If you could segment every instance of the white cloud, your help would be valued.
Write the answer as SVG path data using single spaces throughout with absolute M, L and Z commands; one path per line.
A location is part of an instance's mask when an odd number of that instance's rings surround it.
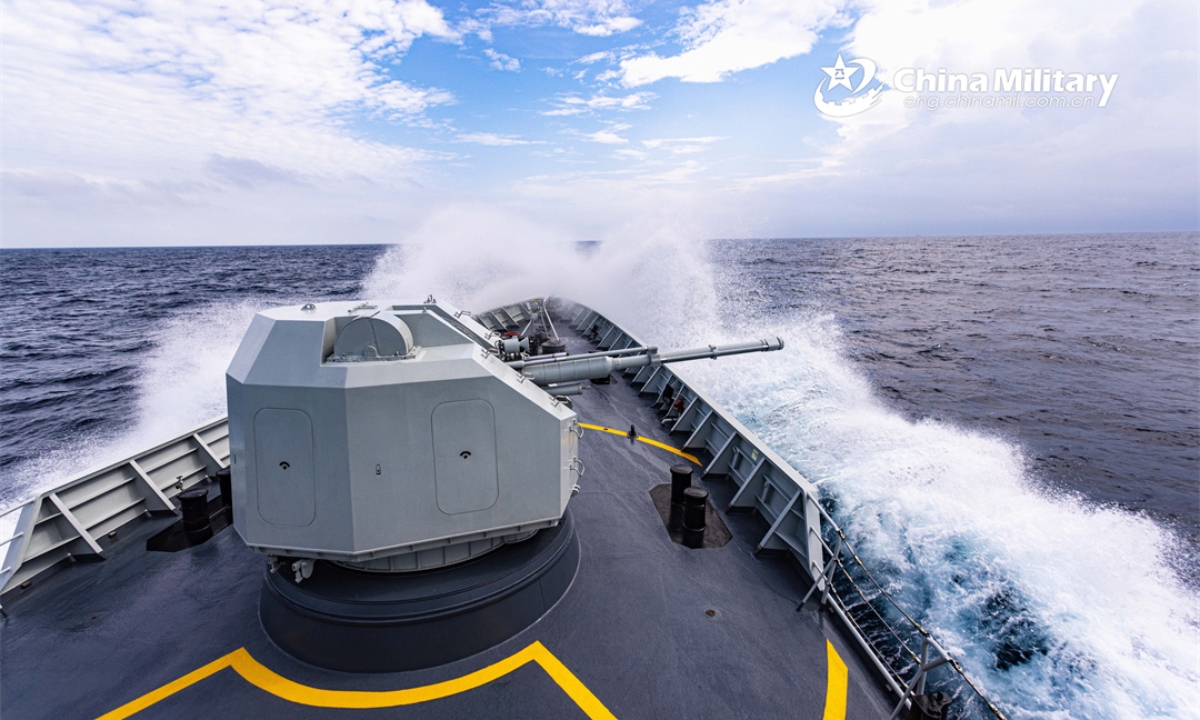
M 659 173 L 649 174 L 639 178 L 640 182 L 655 184 L 682 184 L 694 182 L 695 176 L 708 169 L 696 161 L 688 160 L 677 166 Z
M 520 136 L 478 132 L 460 134 L 455 137 L 461 142 L 473 143 L 490 146 L 509 146 L 539 144 L 544 144 L 544 141 L 533 141 L 520 138 Z
M 640 141 L 647 149 L 662 149 L 675 155 L 690 154 L 706 151 L 707 146 L 726 138 L 719 136 L 706 136 L 702 137 L 671 138 L 649 139 Z
M 518 60 L 502 53 L 500 53 L 491 48 L 485 48 L 484 53 L 492 62 L 490 63 L 493 68 L 504 71 L 516 72 L 520 70 L 520 64 Z
M 520 135 L 462 132 L 427 109 L 457 101 L 448 91 L 404 81 L 405 52 L 417 37 L 455 42 L 468 30 L 485 38 L 489 15 L 473 27 L 421 1 L 375 5 L 216 6 L 173 0 L 88 0 L 90 4 L 3 0 L 4 242 L 9 243 L 160 243 L 394 241 L 434 206 L 469 191 L 504 203 L 527 189 L 530 212 L 602 229 L 622 202 L 654 210 L 673 197 L 695 218 L 697 236 L 1130 230 L 1196 226 L 1197 10 L 1194 0 L 1097 0 L 1085 8 L 1073 0 L 862 0 L 845 45 L 809 62 L 811 74 L 774 86 L 796 112 L 795 123 L 767 123 L 783 106 L 733 105 L 721 86 L 709 88 L 717 100 L 700 123 L 682 112 L 638 122 L 658 137 L 646 140 L 604 119 L 631 119 L 633 110 L 668 110 L 647 87 L 557 95 L 533 94 L 548 79 L 537 72 L 508 78 L 530 82 L 521 97 L 464 96 L 479 117 L 515 109 L 589 120 L 588 133 L 568 129 L 550 146 Z M 1121 74 L 1108 108 L 1089 111 L 928 111 L 903 108 L 895 91 L 868 113 L 842 121 L 819 120 L 810 95 L 837 53 L 878 61 L 882 77 L 903 66 L 989 72 L 996 67 L 1048 67 Z M 843 22 L 833 6 L 717 0 L 686 14 L 675 32 L 683 47 L 673 52 L 617 48 L 559 64 L 598 80 L 617 67 L 631 85 L 666 77 L 706 81 L 810 50 L 810 35 Z M 492 147 L 540 146 L 517 152 L 560 157 L 546 163 L 581 175 L 515 179 L 529 165 L 509 163 L 511 151 L 484 152 L 469 165 L 444 162 L 459 156 L 397 145 L 395 135 L 421 135 Z M 439 76 L 456 92 L 470 93 L 486 70 L 479 52 Z M 575 20 L 556 20 L 545 2 L 518 6 L 573 31 Z M 556 90 L 572 87 L 565 72 Z M 613 17 L 633 16 L 624 4 Z
M 1030 186 L 1027 179 L 1057 177 L 1056 194 L 1092 184 L 1099 177 L 1147 175 L 1141 187 L 1176 184 L 1152 158 L 1195 154 L 1197 122 L 1195 4 L 1184 0 L 1101 1 L 1089 4 L 1086 14 L 1073 4 L 1023 0 L 1007 3 L 973 0 L 945 4 L 919 0 L 875 0 L 860 5 L 861 14 L 850 37 L 849 54 L 878 61 L 884 82 L 898 69 L 908 67 L 992 75 L 997 68 L 1041 67 L 1093 73 L 1117 73 L 1121 76 L 1106 109 L 1027 111 L 1012 109 L 968 110 L 904 108 L 900 91 L 885 92 L 885 102 L 864 114 L 838 122 L 838 141 L 829 147 L 817 170 L 826 174 L 856 175 L 866 166 L 885 167 L 922 157 L 918 166 L 908 165 L 914 177 L 928 173 L 951 177 L 974 176 L 979 170 L 961 164 L 967 156 L 994 168 L 977 188 L 985 196 L 998 183 L 1013 183 L 1022 193 Z M 1190 18 L 1189 22 L 1163 23 L 1162 18 Z M 1129 202 L 1114 195 L 1111 201 Z
M 496 23 L 503 25 L 538 25 L 551 24 L 569 28 L 577 33 L 590 36 L 604 37 L 630 30 L 641 25 L 642 21 L 632 16 L 625 0 L 524 0 L 519 6 L 505 5 L 494 6 L 489 11 Z
M 633 127 L 629 124 L 615 123 L 609 123 L 607 128 L 602 130 L 590 133 L 583 133 L 574 129 L 563 130 L 564 134 L 574 135 L 590 142 L 609 145 L 622 145 L 630 142 L 625 138 L 617 134 Z
M 854 234 L 1116 231 L 1196 227 L 1197 126 L 1200 121 L 1200 99 L 1197 95 L 1197 5 L 1189 0 L 1099 0 L 1082 9 L 1072 2 L 961 0 L 949 4 L 924 0 L 872 0 L 857 7 L 861 14 L 843 50 L 846 58 L 863 57 L 877 61 L 884 81 L 898 68 L 992 73 L 998 68 L 1046 68 L 1089 73 L 1118 73 L 1120 77 L 1107 107 L 1084 109 L 927 109 L 903 107 L 904 94 L 894 90 L 884 93 L 884 102 L 866 113 L 830 123 L 834 136 L 814 139 L 819 154 L 750 172 L 741 180 L 758 205 L 775 207 L 775 222 L 817 227 L 823 217 L 855 218 L 837 233 Z M 838 197 L 858 199 L 856 208 Z M 918 198 L 937 199 L 928 206 Z M 928 207 L 924 218 L 915 208 Z M 832 54 L 820 63 L 832 65 Z
M 344 128 L 346 117 L 364 115 L 403 121 L 417 117 L 426 107 L 453 101 L 453 95 L 443 90 L 416 87 L 392 78 L 382 68 L 402 56 L 417 37 L 426 35 L 452 41 L 460 37 L 438 10 L 422 0 L 374 4 L 309 2 L 296 6 L 163 0 L 152 4 L 123 0 L 78 5 L 58 0 L 6 3 L 3 31 L 4 135 L 6 169 L 37 172 L 70 171 L 102 175 L 121 174 L 174 177 L 188 167 L 198 168 L 213 154 L 313 174 L 386 176 L 429 154 L 364 139 Z
M 600 110 L 644 110 L 649 109 L 649 102 L 658 96 L 648 92 L 640 92 L 621 96 L 610 96 L 602 94 L 598 94 L 588 98 L 584 98 L 577 95 L 567 95 L 558 97 L 554 101 L 557 107 L 548 111 L 543 111 L 541 115 L 554 116 L 571 116 L 587 114 Z
M 575 63 L 586 64 L 592 64 L 601 61 L 611 61 L 615 55 L 610 51 L 600 51 L 582 57 L 576 60 Z
M 648 153 L 631 148 L 622 148 L 614 151 L 614 155 L 621 158 L 627 158 L 637 160 L 642 160 L 648 157 Z
M 583 135 L 584 138 L 592 142 L 604 144 L 626 144 L 628 140 L 619 136 L 614 132 L 610 130 L 603 130 L 592 133 Z
M 407 178 L 395 177 L 386 185 L 350 178 L 338 182 L 293 176 L 276 168 L 264 177 L 251 165 L 216 162 L 201 179 L 170 182 L 46 172 L 4 172 L 4 246 L 81 246 L 279 244 L 397 242 L 405 229 L 431 211 L 441 197 Z
M 669 77 L 676 77 L 686 82 L 718 82 L 732 73 L 758 67 L 809 52 L 817 39 L 819 31 L 832 23 L 845 22 L 838 14 L 841 3 L 833 0 L 713 0 L 695 8 L 685 10 L 676 31 L 685 49 L 678 55 L 663 57 L 653 52 L 621 61 L 622 83 L 628 87 L 644 85 Z

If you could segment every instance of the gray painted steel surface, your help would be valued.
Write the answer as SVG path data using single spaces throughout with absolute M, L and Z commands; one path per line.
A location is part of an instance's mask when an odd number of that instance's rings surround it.
M 661 405 L 665 397 L 686 403 L 680 412 L 668 411 L 669 431 L 686 433 L 682 446 L 685 450 L 704 450 L 713 458 L 704 468 L 704 475 L 729 476 L 739 488 L 729 507 L 755 509 L 772 524 L 759 542 L 760 549 L 785 550 L 794 555 L 812 580 L 823 584 L 822 572 L 825 562 L 821 533 L 821 511 L 816 487 L 741 424 L 691 386 L 671 366 L 647 366 L 625 370 L 639 390 L 639 394 L 652 397 L 654 406 Z M 646 345 L 638 339 L 595 311 L 576 303 L 565 303 L 560 311 L 573 329 L 584 333 L 594 328 L 601 350 Z M 681 352 L 663 355 L 688 359 L 707 355 Z M 759 344 L 751 343 L 737 348 L 741 352 L 755 351 Z
M 494 334 L 443 305 L 337 302 L 260 311 L 229 366 L 227 385 L 236 530 L 254 550 L 291 558 L 331 559 L 383 571 L 418 570 L 462 561 L 560 521 L 578 476 L 575 413 L 503 363 L 491 348 Z
M 734 536 L 725 547 L 691 551 L 671 541 L 648 491 L 670 479 L 669 467 L 680 458 L 643 443 L 588 430 L 580 441 L 580 455 L 588 470 L 571 505 L 580 541 L 580 572 L 564 597 L 542 620 L 497 647 L 447 665 L 413 672 L 361 675 L 323 671 L 286 656 L 265 638 L 256 613 L 265 559 L 227 530 L 203 545 L 172 554 L 143 552 L 144 540 L 173 518 L 152 519 L 125 529 L 106 562 L 74 566 L 5 595 L 2 702 L 4 718 L 98 717 L 241 648 L 266 669 L 308 688 L 376 692 L 427 686 L 468 675 L 539 643 L 618 718 L 718 717 L 822 719 L 828 690 L 828 641 L 849 667 L 846 718 L 886 718 L 892 707 L 869 662 L 859 657 L 854 639 L 812 605 L 798 614 L 794 607 L 809 585 L 786 557 L 762 557 L 754 552 L 770 525 L 754 514 L 726 514 L 724 510 L 739 488 L 737 481 L 717 478 L 703 483 Z M 226 668 L 142 710 L 135 718 L 235 717 L 572 718 L 586 717 L 546 672 L 531 663 L 475 689 L 427 702 L 372 711 L 299 705 L 263 691 Z M 646 437 L 677 446 L 683 433 L 671 437 L 648 401 L 654 397 L 620 381 L 590 388 L 574 404 L 584 422 L 623 429 L 634 423 Z M 569 351 L 578 354 L 590 345 L 569 336 Z
M 523 374 L 538 385 L 547 385 L 601 378 L 614 372 L 646 367 L 656 367 L 663 364 L 706 358 L 710 359 L 752 352 L 782 350 L 784 343 L 780 338 L 728 346 L 710 346 L 706 348 L 662 353 L 649 349 L 641 353 L 613 357 L 614 351 L 603 352 L 575 359 L 566 359 L 543 363 L 533 363 L 518 360 Z M 628 349 L 615 352 L 624 354 Z
M 659 366 L 627 371 L 634 390 L 621 384 L 593 387 L 575 402 L 585 421 L 615 427 L 636 426 L 703 457 L 705 477 L 731 481 L 709 484 L 713 499 L 722 508 L 755 508 L 758 513 L 725 517 L 734 534 L 734 565 L 697 565 L 660 542 L 661 522 L 645 518 L 644 490 L 664 481 L 670 462 L 639 444 L 626 446 L 590 432 L 579 448 L 583 462 L 591 469 L 575 507 L 581 520 L 583 559 L 578 585 L 546 619 L 502 646 L 435 671 L 384 676 L 354 687 L 393 688 L 453 677 L 503 655 L 531 637 L 567 642 L 554 649 L 573 669 L 632 678 L 662 676 L 656 691 L 675 697 L 671 682 L 733 684 L 736 700 L 703 692 L 668 706 L 642 683 L 619 683 L 606 689 L 622 700 L 613 707 L 619 717 L 715 715 L 821 717 L 813 707 L 821 659 L 815 646 L 794 636 L 826 633 L 851 667 L 850 717 L 875 717 L 887 699 L 871 676 L 900 693 L 900 670 L 884 667 L 826 581 L 847 548 L 825 544 L 821 533 L 838 529 L 816 503 L 815 488 L 738 422 L 729 417 L 670 368 Z M 140 686 L 167 682 L 239 642 L 290 678 L 328 687 L 331 678 L 275 652 L 245 609 L 256 600 L 261 559 L 226 532 L 203 546 L 172 556 L 140 552 L 141 541 L 172 520 L 150 518 L 151 511 L 171 511 L 173 496 L 213 475 L 229 455 L 226 422 L 219 419 L 125 461 L 84 474 L 5 511 L 11 524 L 0 540 L 5 556 L 0 582 L 12 617 L 4 623 L 5 710 L 38 708 L 35 717 L 67 708 L 98 714 L 129 698 L 112 690 L 136 676 Z M 711 587 L 728 607 L 765 621 L 744 623 L 718 643 L 701 629 L 701 670 L 653 648 L 683 649 L 679 639 L 700 627 L 670 620 L 695 603 L 672 590 L 672 584 Z M 536 305 L 522 302 L 466 318 L 466 313 L 406 319 L 447 343 L 466 334 L 489 337 L 529 321 Z M 303 713 L 275 698 L 265 699 L 228 678 L 206 681 L 230 694 L 177 697 L 143 716 L 165 716 L 202 705 L 212 711 Z M 559 699 L 480 691 L 471 702 L 459 699 L 413 717 L 455 717 L 502 708 L 563 708 Z M 568 302 L 559 323 L 593 336 L 602 350 L 621 350 L 644 345 L 596 311 Z M 796 625 L 765 620 L 781 596 L 786 607 L 814 593 L 827 595 L 840 627 L 809 611 L 794 616 Z M 166 662 L 156 652 L 134 657 L 123 650 L 186 636 Z M 780 549 L 798 561 L 799 575 L 755 556 L 763 549 Z M 45 571 L 88 556 L 109 559 L 51 576 Z M 62 697 L 37 694 L 44 683 L 74 688 Z M 91 623 L 103 630 L 91 639 L 74 634 Z M 577 354 L 593 348 L 572 336 L 568 349 Z M 669 633 L 641 626 L 648 618 L 665 622 Z M 944 659 L 950 657 L 927 635 L 922 643 Z M 781 688 L 763 680 L 779 672 L 787 679 Z M 641 651 L 649 663 L 620 664 Z M 646 641 L 628 644 L 627 630 Z M 14 696 L 14 682 L 31 690 Z M 611 616 L 611 608 L 625 608 L 628 615 Z M 148 607 L 176 610 L 165 617 Z M 919 673 L 901 682 L 920 685 Z M 98 609 L 82 626 L 77 618 Z M 642 588 L 648 576 L 658 591 Z
M 0 554 L 4 558 L 0 570 L 0 593 L 7 592 L 65 561 L 106 558 L 117 531 L 151 513 L 172 513 L 176 511 L 173 501 L 178 494 L 206 481 L 228 463 L 228 432 L 226 418 L 219 418 L 125 460 L 85 472 L 4 511 L 0 516 Z

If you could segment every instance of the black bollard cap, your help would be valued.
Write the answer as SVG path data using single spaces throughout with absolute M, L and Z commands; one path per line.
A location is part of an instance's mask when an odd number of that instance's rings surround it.
M 184 491 L 179 494 L 179 498 L 182 500 L 192 500 L 198 498 L 207 498 L 207 490 L 203 488 L 193 488 L 188 490 Z
M 671 502 L 677 504 L 684 503 L 683 494 L 686 489 L 691 486 L 692 476 L 692 466 L 684 464 L 671 466 Z

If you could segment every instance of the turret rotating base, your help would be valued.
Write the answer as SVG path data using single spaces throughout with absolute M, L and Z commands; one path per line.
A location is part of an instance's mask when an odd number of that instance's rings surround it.
M 557 527 L 546 529 L 524 542 L 508 545 L 468 563 L 425 572 L 388 574 L 362 572 L 319 561 L 311 577 L 298 584 L 286 572 L 266 573 L 260 600 L 260 617 L 267 635 L 286 652 L 300 660 L 327 669 L 354 672 L 393 672 L 428 668 L 468 657 L 508 640 L 541 618 L 569 588 L 578 569 L 579 547 L 569 510 Z

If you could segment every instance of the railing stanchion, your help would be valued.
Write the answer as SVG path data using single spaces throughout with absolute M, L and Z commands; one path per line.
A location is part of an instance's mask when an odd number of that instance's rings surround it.
M 831 558 L 826 564 L 821 574 L 814 582 L 812 586 L 801 601 L 796 608 L 797 612 L 801 610 L 815 591 L 821 587 L 822 593 L 820 607 L 824 607 L 828 601 L 834 568 L 838 561 L 841 548 L 841 539 L 839 536 L 836 546 L 831 551 Z

